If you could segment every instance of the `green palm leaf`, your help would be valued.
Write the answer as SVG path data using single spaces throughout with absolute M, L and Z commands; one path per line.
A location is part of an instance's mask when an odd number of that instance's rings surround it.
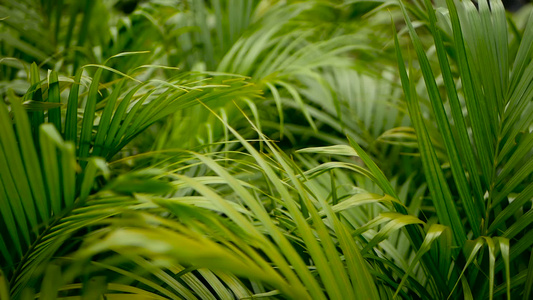
M 489 281 L 482 280 L 479 271 L 465 266 L 463 272 L 469 273 L 468 279 L 456 278 L 456 288 L 461 280 L 465 295 L 472 289 L 481 289 L 491 298 L 494 294 L 495 274 L 505 268 L 506 290 L 509 297 L 511 293 L 509 266 L 531 244 L 521 240 L 516 243 L 510 242 L 510 253 L 506 245 L 508 236 L 525 235 L 525 224 L 529 224 L 527 211 L 523 211 L 524 199 L 530 198 L 530 191 L 527 187 L 533 171 L 528 163 L 531 154 L 528 150 L 531 120 L 527 118 L 519 120 L 523 112 L 515 110 L 518 106 L 523 110 L 529 110 L 522 97 L 528 97 L 530 84 L 520 85 L 513 73 L 520 72 L 532 60 L 523 54 L 528 51 L 529 45 L 520 43 L 512 52 L 508 43 L 505 13 L 499 1 L 480 1 L 478 10 L 469 2 L 455 4 L 447 0 L 448 16 L 438 15 L 442 18 L 448 18 L 452 28 L 438 28 L 437 15 L 430 3 L 426 1 L 430 28 L 436 47 L 440 69 L 446 89 L 447 102 L 443 102 L 432 67 L 403 5 L 402 8 L 417 55 L 439 130 L 447 150 L 447 160 L 450 164 L 453 175 L 453 183 L 457 188 L 461 201 L 458 205 L 451 201 L 452 193 L 435 156 L 427 132 L 427 123 L 423 118 L 417 100 L 418 96 L 414 88 L 415 75 L 412 69 L 408 78 L 397 38 L 396 44 L 401 77 L 410 113 L 418 138 L 426 175 L 440 222 L 449 225 L 461 246 L 471 230 L 473 238 L 486 235 L 488 252 L 479 252 L 477 259 L 488 256 L 489 264 L 482 264 L 482 269 L 487 270 Z M 450 58 L 451 52 L 445 48 L 445 36 L 448 32 L 453 37 L 452 44 L 455 61 Z M 495 231 L 499 226 L 506 228 L 502 220 L 514 223 L 505 233 Z M 459 207 L 464 209 L 464 215 L 470 224 L 468 229 L 462 225 Z M 459 77 L 454 76 L 449 65 L 454 62 L 458 65 Z M 502 259 L 495 263 L 496 253 L 502 246 Z M 449 105 L 454 123 L 447 121 L 449 117 L 445 109 Z M 517 143 L 517 134 L 522 131 L 525 137 Z M 512 212 L 525 216 L 518 219 L 511 217 Z M 531 23 L 527 23 L 525 32 L 530 31 Z M 517 53 L 516 58 L 508 58 L 511 53 Z M 514 61 L 514 72 L 508 62 Z M 519 201 L 513 204 L 515 197 Z M 519 160 L 522 164 L 516 165 Z

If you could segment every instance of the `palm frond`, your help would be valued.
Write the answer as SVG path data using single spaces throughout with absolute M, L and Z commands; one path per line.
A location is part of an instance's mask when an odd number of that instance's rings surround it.
M 473 238 L 484 236 L 488 250 L 477 255 L 478 261 L 484 256 L 489 255 L 489 264 L 484 266 L 490 281 L 482 281 L 478 270 L 471 270 L 467 284 L 464 280 L 462 286 L 470 283 L 470 290 L 481 289 L 492 298 L 496 271 L 506 270 L 502 278 L 510 278 L 508 267 L 518 255 L 512 255 L 514 249 L 520 253 L 526 249 L 523 241 L 510 245 L 511 251 L 505 250 L 509 241 L 504 230 L 496 232 L 496 226 L 503 226 L 502 219 L 509 221 L 511 205 L 516 213 L 528 215 L 521 206 L 511 204 L 517 195 L 524 204 L 522 199 L 529 198 L 527 186 L 532 170 L 527 163 L 515 167 L 517 157 L 512 158 L 514 150 L 526 162 L 532 153 L 522 150 L 529 138 L 517 142 L 516 136 L 521 130 L 526 136 L 530 135 L 531 120 L 518 120 L 524 111 L 517 112 L 512 108 L 524 104 L 523 109 L 529 109 L 524 101 L 528 98 L 529 87 L 517 87 L 518 80 L 513 74 L 513 69 L 522 68 L 532 60 L 521 54 L 529 48 L 528 44 L 519 44 L 516 52 L 509 49 L 504 9 L 499 1 L 480 1 L 478 10 L 469 2 L 457 3 L 447 1 L 450 26 L 447 32 L 437 27 L 437 18 L 431 4 L 426 2 L 430 28 L 436 47 L 439 62 L 446 89 L 447 102 L 443 102 L 431 67 L 417 33 L 412 26 L 406 11 L 402 6 L 411 37 L 413 41 L 438 127 L 447 150 L 447 161 L 451 166 L 454 187 L 458 190 L 461 201 L 457 203 L 451 202 L 451 191 L 429 141 L 425 124 L 417 101 L 418 95 L 414 88 L 413 72 L 407 75 L 400 49 L 397 42 L 398 63 L 411 118 L 415 125 L 426 176 L 440 222 L 449 226 L 457 237 L 458 246 L 462 248 L 467 235 Z M 450 51 L 444 45 L 442 32 L 449 33 L 453 38 L 453 46 L 459 77 L 454 77 L 450 65 L 454 61 L 449 58 Z M 459 217 L 460 207 L 470 225 L 466 232 Z M 494 264 L 496 252 L 501 246 L 503 259 Z M 506 165 L 507 160 L 499 160 L 501 150 L 508 159 L 510 166 Z M 508 297 L 511 295 L 510 283 L 506 280 Z M 508 128 L 515 126 L 521 129 L 509 133 Z M 521 230 L 513 226 L 513 237 Z M 511 176 L 509 168 L 516 168 L 516 173 Z M 509 53 L 517 53 L 517 57 L 509 59 Z M 509 139 L 515 143 L 512 150 L 509 145 Z M 439 200 L 440 195 L 445 195 L 444 200 Z M 510 66 L 509 61 L 514 61 L 514 67 Z M 525 225 L 517 218 L 518 224 Z M 445 106 L 452 108 L 446 112 Z M 461 279 L 457 277 L 455 286 Z M 447 219 L 450 215 L 456 219 Z M 530 31 L 530 24 L 525 28 Z M 520 95 L 515 94 L 518 88 Z

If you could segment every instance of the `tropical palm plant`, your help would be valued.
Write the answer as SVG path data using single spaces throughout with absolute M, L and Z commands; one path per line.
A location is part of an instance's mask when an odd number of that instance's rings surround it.
M 437 81 L 419 37 L 412 24 L 405 8 L 401 5 L 416 54 L 435 121 L 446 150 L 446 160 L 452 176 L 447 180 L 430 139 L 418 99 L 427 96 L 418 94 L 415 87 L 416 70 L 411 66 L 408 76 L 397 38 L 396 43 L 401 79 L 412 122 L 417 134 L 420 152 L 429 189 L 439 222 L 452 230 L 455 249 L 451 256 L 456 274 L 449 273 L 449 295 L 461 289 L 464 297 L 471 297 L 474 290 L 481 297 L 492 297 L 506 293 L 507 297 L 523 294 L 524 300 L 529 297 L 531 286 L 520 287 L 525 283 L 531 247 L 528 229 L 531 225 L 529 218 L 531 197 L 530 190 L 533 169 L 531 163 L 531 148 L 528 141 L 531 136 L 531 70 L 532 14 L 523 33 L 517 33 L 520 41 L 510 45 L 504 8 L 499 1 L 478 1 L 478 10 L 470 1 L 457 4 L 447 0 L 447 15 L 433 8 L 430 2 L 426 1 L 429 29 L 432 34 L 440 68 L 438 75 L 444 83 L 445 91 L 439 91 Z
M 225 80 L 225 84 L 215 84 L 225 79 L 220 77 L 211 80 L 204 77 L 198 82 L 198 75 L 183 74 L 168 81 L 155 81 L 142 83 L 128 75 L 114 83 L 99 85 L 103 70 L 119 72 L 103 65 L 85 66 L 98 68 L 94 78 L 83 77 L 83 69 L 79 70 L 74 78 L 61 83 L 70 86 L 68 101 L 64 106 L 60 98 L 60 83 L 56 72 L 51 71 L 44 85 L 40 79 L 37 66 L 32 64 L 30 79 L 32 85 L 23 98 L 19 98 L 13 93 L 9 94 L 9 107 L 2 102 L 2 166 L 2 195 L 3 237 L 1 246 L 3 271 L 9 276 L 14 297 L 19 295 L 28 283 L 32 274 L 41 264 L 52 256 L 78 227 L 57 228 L 58 224 L 69 218 L 74 209 L 84 206 L 93 189 L 100 190 L 102 185 L 97 178 L 102 171 L 105 180 L 110 174 L 104 159 L 113 157 L 134 138 L 152 124 L 175 111 L 198 104 L 198 100 L 206 103 L 239 97 L 239 94 L 254 95 L 254 90 L 242 80 Z M 153 190 L 165 191 L 165 184 L 147 181 L 145 186 L 139 185 L 137 192 Z M 86 92 L 80 94 L 84 82 L 91 80 Z M 57 233 L 53 230 L 62 228 L 68 232 Z M 138 81 L 132 86 L 125 80 Z M 48 241 L 49 233 L 56 238 Z M 83 106 L 82 113 L 78 112 L 78 106 Z
M 469 2 L 431 2 L 357 1 L 266 2 L 214 1 L 144 1 L 129 16 L 119 15 L 125 27 L 117 26 L 118 34 L 98 28 L 114 22 L 113 3 L 94 2 L 92 9 L 104 9 L 101 23 L 93 25 L 94 10 L 83 11 L 87 23 L 76 21 L 78 4 L 41 1 L 50 16 L 32 19 L 45 25 L 18 28 L 14 12 L 45 16 L 39 9 L 19 9 L 31 1 L 3 3 L 10 15 L 3 45 L 21 64 L 5 58 L 0 119 L 0 166 L 0 265 L 0 298 L 5 299 L 108 298 L 171 299 L 345 299 L 530 298 L 533 281 L 531 225 L 532 176 L 533 12 L 524 21 L 506 14 L 500 1 L 481 1 L 477 8 Z M 36 57 L 33 30 L 56 40 L 68 39 L 56 25 L 73 19 L 82 40 L 83 32 L 104 32 L 79 45 L 86 56 L 64 57 L 63 64 L 53 62 L 63 41 L 52 45 L 42 57 Z M 45 72 L 23 60 L 36 60 L 43 66 L 55 69 Z M 145 50 L 145 42 L 158 48 L 149 55 L 138 50 Z M 391 22 L 401 29 L 388 41 Z M 68 7 L 76 11 L 68 20 L 60 17 Z M 379 37 L 364 45 L 374 30 Z M 154 30 L 161 33 L 161 40 L 153 41 Z M 291 145 L 273 141 L 285 137 Z M 177 71 L 176 66 L 201 72 Z M 20 83 L 26 72 L 30 83 Z
M 119 53 L 146 50 L 152 50 L 152 52 L 109 62 L 112 68 L 126 72 L 129 68 L 152 63 L 162 56 L 164 51 L 163 43 L 153 38 L 161 34 L 161 25 L 149 15 L 140 13 L 125 15 L 118 13 L 114 7 L 115 1 L 71 1 L 67 0 L 53 1 L 39 1 L 33 0 L 15 1 L 7 0 L 0 3 L 2 34 L 2 54 L 11 59 L 2 61 L 2 72 L 0 79 L 13 79 L 17 77 L 17 72 L 25 67 L 15 59 L 27 62 L 35 62 L 41 67 L 54 70 L 69 75 L 74 75 L 81 65 L 93 63 L 102 64 L 107 58 Z

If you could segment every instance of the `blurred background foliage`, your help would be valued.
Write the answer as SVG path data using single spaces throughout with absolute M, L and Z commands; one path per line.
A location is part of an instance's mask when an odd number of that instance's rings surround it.
M 533 16 L 530 3 L 452 1 L 326 0 L 314 1 L 240 0 L 1 0 L 0 5 L 0 133 L 0 299 L 125 299 L 258 299 L 464 299 L 507 298 L 530 299 L 533 282 L 532 226 L 533 172 Z

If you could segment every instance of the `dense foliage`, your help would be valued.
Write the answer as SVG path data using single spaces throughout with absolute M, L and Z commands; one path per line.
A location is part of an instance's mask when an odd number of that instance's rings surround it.
M 1 0 L 0 9 L 0 299 L 394 299 L 531 299 L 533 283 L 533 14 L 530 4 L 510 14 L 499 0 L 462 1 L 332 0 L 301 1 L 255 0 L 39 0 Z

